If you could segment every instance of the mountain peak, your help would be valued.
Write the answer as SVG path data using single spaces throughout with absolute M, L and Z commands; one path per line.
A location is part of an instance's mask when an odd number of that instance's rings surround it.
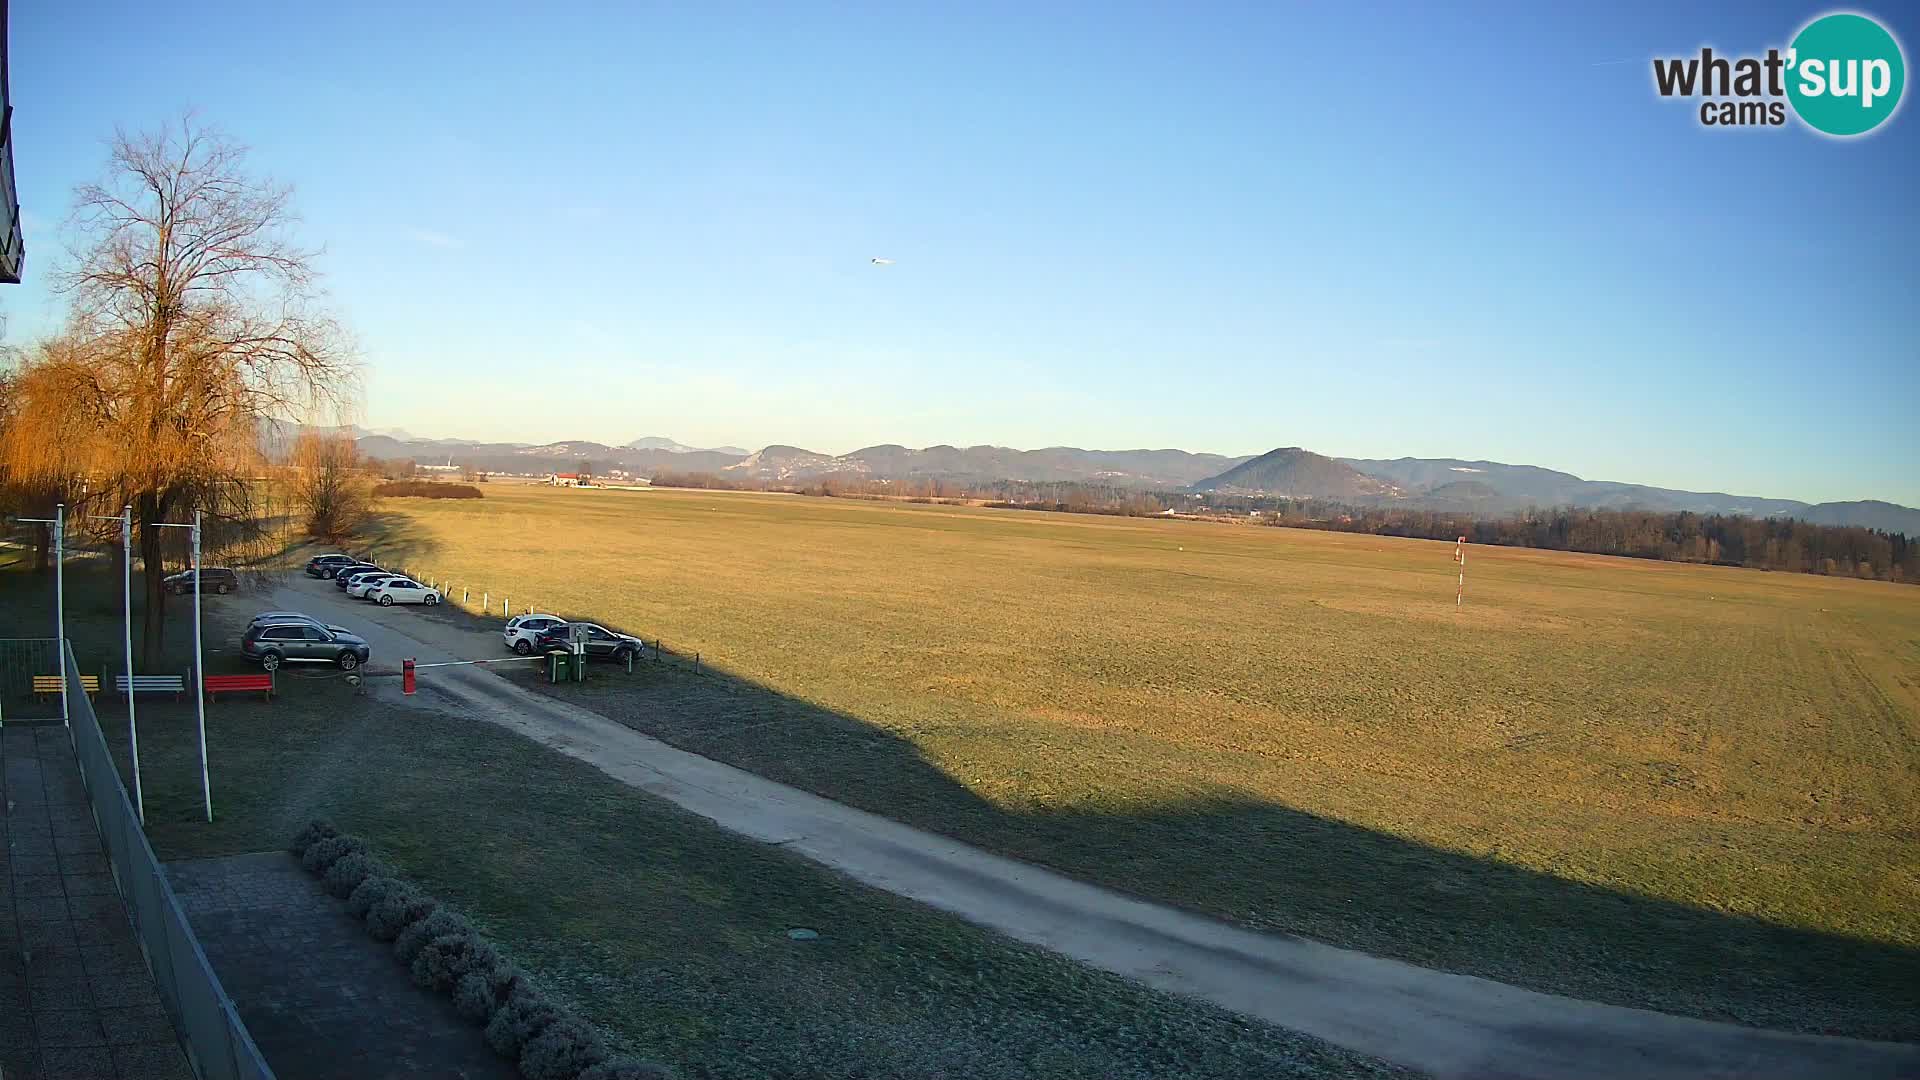
M 624 444 L 624 448 L 639 450 L 658 450 L 676 454 L 687 453 L 720 453 L 738 457 L 745 457 L 750 451 L 732 446 L 706 447 L 695 447 L 681 443 L 671 438 L 656 436 L 644 436 Z
M 1334 459 L 1295 446 L 1275 449 L 1194 484 L 1195 491 L 1216 491 L 1221 493 L 1274 495 L 1302 498 L 1363 499 L 1399 494 L 1394 486 Z

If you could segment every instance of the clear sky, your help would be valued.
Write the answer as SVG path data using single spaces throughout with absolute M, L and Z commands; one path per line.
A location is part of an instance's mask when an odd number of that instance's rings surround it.
M 11 5 L 15 157 L 28 224 L 28 283 L 0 293 L 14 343 L 56 324 L 61 302 L 47 287 L 73 185 L 98 173 L 114 126 L 150 127 L 190 106 L 252 146 L 261 169 L 293 184 L 337 309 L 359 336 L 367 370 L 363 423 L 435 436 L 620 442 L 653 433 L 700 445 L 791 443 L 834 453 L 877 442 L 1182 448 L 1244 454 L 1294 444 L 1336 455 L 1486 458 L 1559 467 L 1588 477 L 1813 500 L 1872 497 L 1920 506 L 1920 114 L 1911 102 L 1878 134 L 1843 144 L 1799 128 L 1703 130 L 1691 105 L 1654 96 L 1649 57 L 1781 47 L 1822 5 L 1473 5 L 1468 15 L 1436 5 L 818 4 L 118 4 L 24 0 Z M 1907 4 L 1861 8 L 1894 28 L 1913 62 L 1920 14 Z

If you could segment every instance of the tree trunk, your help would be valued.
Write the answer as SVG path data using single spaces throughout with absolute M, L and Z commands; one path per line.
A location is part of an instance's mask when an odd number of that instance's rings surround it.
M 165 603 L 163 543 L 164 530 L 158 524 L 162 519 L 163 502 L 157 493 L 147 492 L 137 496 L 136 509 L 142 559 L 142 590 L 145 601 L 142 622 L 141 665 L 148 671 L 153 671 L 162 658 L 165 632 Z
M 52 568 L 50 556 L 51 538 L 51 526 L 44 523 L 35 525 L 35 553 L 34 572 L 39 575 L 49 574 Z

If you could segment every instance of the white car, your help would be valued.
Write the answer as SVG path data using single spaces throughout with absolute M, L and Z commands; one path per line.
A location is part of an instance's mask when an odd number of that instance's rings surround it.
M 535 650 L 538 633 L 566 622 L 560 617 L 548 614 L 531 613 L 509 619 L 503 631 L 503 639 L 506 646 L 519 655 L 529 655 Z
M 437 605 L 443 597 L 438 590 L 404 577 L 390 577 L 377 584 L 366 594 L 367 598 L 383 606 L 391 606 L 395 604 L 421 604 L 429 606 Z
M 345 592 L 349 597 L 370 599 L 372 592 L 385 582 L 396 579 L 399 575 L 383 574 L 364 574 L 352 579 Z

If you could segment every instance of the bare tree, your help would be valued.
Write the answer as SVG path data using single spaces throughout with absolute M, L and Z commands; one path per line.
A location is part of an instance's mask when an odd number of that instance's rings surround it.
M 54 450 L 7 439 L 7 463 L 21 480 L 75 474 L 86 477 L 90 489 L 133 504 L 139 526 L 146 608 L 142 645 L 149 658 L 163 645 L 165 551 L 178 545 L 158 524 L 183 520 L 197 508 L 213 516 L 224 539 L 258 536 L 262 425 L 276 419 L 312 417 L 343 399 L 355 367 L 338 323 L 316 306 L 314 254 L 291 241 L 290 189 L 248 174 L 245 148 L 189 117 L 154 134 L 116 136 L 103 180 L 77 188 L 72 219 L 73 263 L 60 282 L 72 302 L 68 327 L 58 342 L 21 366 L 16 407 L 29 429 L 69 433 Z
M 316 538 L 340 540 L 365 520 L 371 498 L 354 439 L 342 433 L 306 432 L 296 442 L 291 459 L 293 497 L 296 505 L 306 516 L 306 530 Z

